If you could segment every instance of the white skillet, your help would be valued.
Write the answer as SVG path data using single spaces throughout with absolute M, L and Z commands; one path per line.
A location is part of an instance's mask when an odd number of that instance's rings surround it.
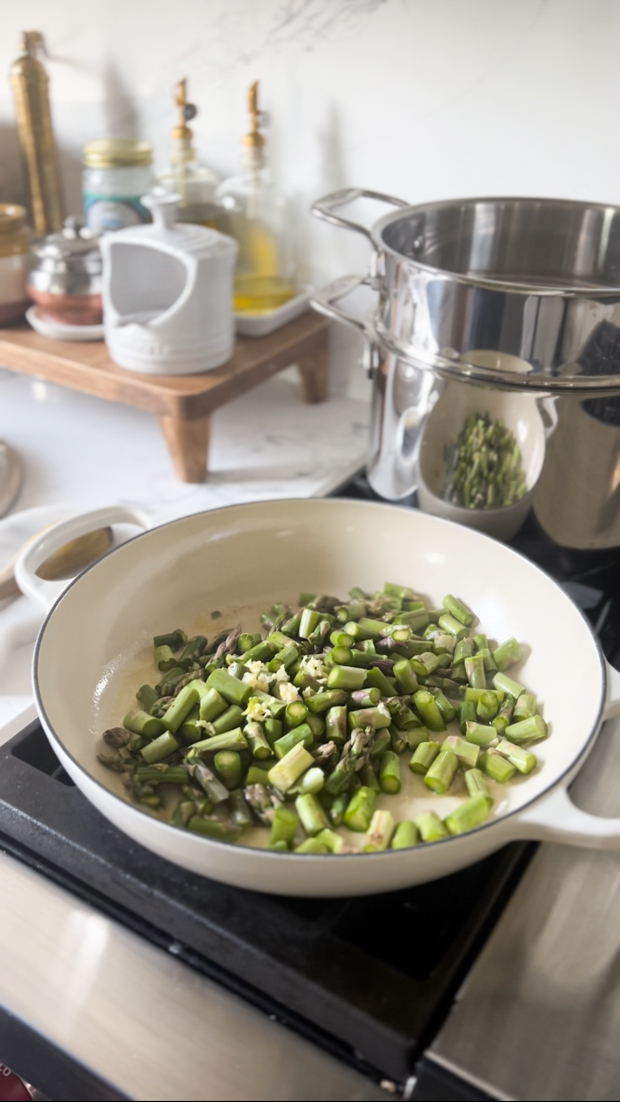
M 333 896 L 382 892 L 437 878 L 479 859 L 513 839 L 536 838 L 605 849 L 620 848 L 620 819 L 597 818 L 576 808 L 566 789 L 591 749 L 603 720 L 620 712 L 620 675 L 608 666 L 584 617 L 561 589 L 537 567 L 503 545 L 479 533 L 413 510 L 379 504 L 333 500 L 289 500 L 233 506 L 183 518 L 148 531 L 114 550 L 72 582 L 63 594 L 33 573 L 51 551 L 84 532 L 117 521 L 146 523 L 129 511 L 102 510 L 57 525 L 26 550 L 15 568 L 20 588 L 33 599 L 54 604 L 42 628 L 34 654 L 34 690 L 41 721 L 59 759 L 82 792 L 116 826 L 149 849 L 193 872 L 246 888 L 284 894 Z M 486 634 L 500 641 L 514 634 L 532 650 L 518 675 L 543 704 L 552 737 L 536 746 L 540 769 L 517 783 L 496 788 L 497 802 L 489 822 L 465 835 L 406 850 L 348 856 L 283 854 L 215 841 L 176 829 L 127 802 L 117 777 L 96 763 L 95 741 L 107 726 L 118 724 L 133 701 L 135 690 L 151 671 L 152 635 L 180 626 L 213 634 L 223 623 L 256 629 L 259 612 L 276 600 L 295 601 L 299 590 L 345 594 L 352 585 L 374 590 L 387 580 L 409 585 L 438 602 L 448 591 L 457 594 L 475 610 Z M 383 798 L 397 817 L 409 817 L 430 806 L 446 814 L 451 799 L 427 795 L 422 784 L 405 769 L 406 783 L 400 798 Z M 224 619 L 209 619 L 217 609 Z

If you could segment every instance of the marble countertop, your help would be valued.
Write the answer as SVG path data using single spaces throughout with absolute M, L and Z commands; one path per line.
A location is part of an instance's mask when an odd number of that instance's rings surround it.
M 142 506 L 162 522 L 205 509 L 268 498 L 324 496 L 363 465 L 368 446 L 370 412 L 367 402 L 337 394 L 318 406 L 303 404 L 295 369 L 288 369 L 213 414 L 208 479 L 201 485 L 187 485 L 176 480 L 154 415 L 13 373 L 0 367 L 0 437 L 17 450 L 24 464 L 23 487 L 9 514 L 0 521 L 0 567 L 16 552 L 25 538 L 50 522 L 49 511 L 55 505 L 87 510 L 121 501 Z M 12 720 L 30 704 L 30 665 L 33 630 L 27 643 L 15 645 L 15 624 L 32 622 L 33 606 L 24 597 L 0 605 L 0 727 L 13 730 Z M 24 531 L 25 511 L 31 509 L 30 530 Z

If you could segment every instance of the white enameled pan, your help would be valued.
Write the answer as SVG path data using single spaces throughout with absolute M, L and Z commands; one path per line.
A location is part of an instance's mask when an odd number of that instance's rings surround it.
M 522 556 L 479 533 L 413 510 L 379 504 L 333 500 L 286 500 L 236 506 L 193 515 L 150 530 L 114 550 L 74 580 L 60 596 L 34 575 L 37 566 L 57 547 L 88 530 L 119 521 L 146 522 L 125 509 L 99 511 L 48 530 L 24 552 L 15 570 L 21 588 L 37 601 L 55 601 L 40 632 L 34 659 L 34 685 L 39 715 L 54 750 L 75 783 L 104 816 L 137 842 L 185 869 L 242 887 L 282 894 L 331 896 L 382 892 L 437 878 L 479 859 L 513 839 L 535 838 L 599 848 L 620 848 L 620 820 L 588 815 L 571 802 L 567 788 L 591 749 L 603 720 L 620 711 L 620 675 L 607 665 L 585 619 L 559 586 Z M 152 675 L 152 636 L 177 627 L 209 634 L 230 623 L 255 631 L 259 612 L 279 599 L 294 604 L 299 590 L 345 594 L 352 585 L 375 590 L 387 580 L 410 585 L 436 603 L 448 592 L 455 593 L 477 612 L 483 632 L 500 641 L 513 635 L 532 649 L 516 674 L 543 705 L 551 736 L 535 748 L 541 766 L 527 778 L 496 788 L 496 803 L 489 821 L 471 833 L 411 849 L 345 856 L 284 854 L 211 840 L 172 827 L 127 801 L 117 776 L 96 763 L 95 742 L 106 727 L 118 724 L 133 702 L 136 687 Z M 446 814 L 452 798 L 431 796 L 411 774 L 398 797 L 381 797 L 399 819 L 432 807 Z M 218 610 L 223 619 L 209 619 Z

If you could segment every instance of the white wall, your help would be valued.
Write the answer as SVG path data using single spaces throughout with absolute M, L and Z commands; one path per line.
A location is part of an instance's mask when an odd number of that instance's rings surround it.
M 263 106 L 271 113 L 273 165 L 297 212 L 295 231 L 303 257 L 302 273 L 318 282 L 361 266 L 366 251 L 362 240 L 316 223 L 305 214 L 312 198 L 337 187 L 360 185 L 402 196 L 412 202 L 476 194 L 533 194 L 600 199 L 620 204 L 620 153 L 617 74 L 620 51 L 620 2 L 613 0 L 165 0 L 4 0 L 0 8 L 0 70 L 7 71 L 15 54 L 20 29 L 41 29 L 47 39 L 55 131 L 62 154 L 67 205 L 79 210 L 80 150 L 85 141 L 105 133 L 138 134 L 155 143 L 160 164 L 166 163 L 167 133 L 172 123 L 170 88 L 183 75 L 190 79 L 190 96 L 201 108 L 194 127 L 202 158 L 225 175 L 235 171 L 245 119 L 245 88 L 259 77 Z M 0 87 L 0 199 L 19 198 L 20 184 L 9 82 Z

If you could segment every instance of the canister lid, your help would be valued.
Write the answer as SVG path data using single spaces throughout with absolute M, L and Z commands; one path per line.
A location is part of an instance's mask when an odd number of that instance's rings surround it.
M 150 165 L 152 161 L 152 148 L 149 143 L 135 139 L 115 138 L 102 138 L 89 142 L 83 149 L 83 163 L 88 167 L 98 168 L 127 167 L 146 165 Z
M 37 239 L 32 243 L 31 250 L 36 257 L 42 259 L 63 261 L 70 266 L 74 263 L 78 268 L 88 259 L 88 267 L 91 271 L 93 262 L 100 271 L 101 263 L 101 258 L 97 237 L 75 217 L 70 217 L 65 220 L 61 231 Z
M 27 213 L 24 207 L 15 204 L 5 203 L 0 203 L 0 234 L 11 234 L 27 227 Z

